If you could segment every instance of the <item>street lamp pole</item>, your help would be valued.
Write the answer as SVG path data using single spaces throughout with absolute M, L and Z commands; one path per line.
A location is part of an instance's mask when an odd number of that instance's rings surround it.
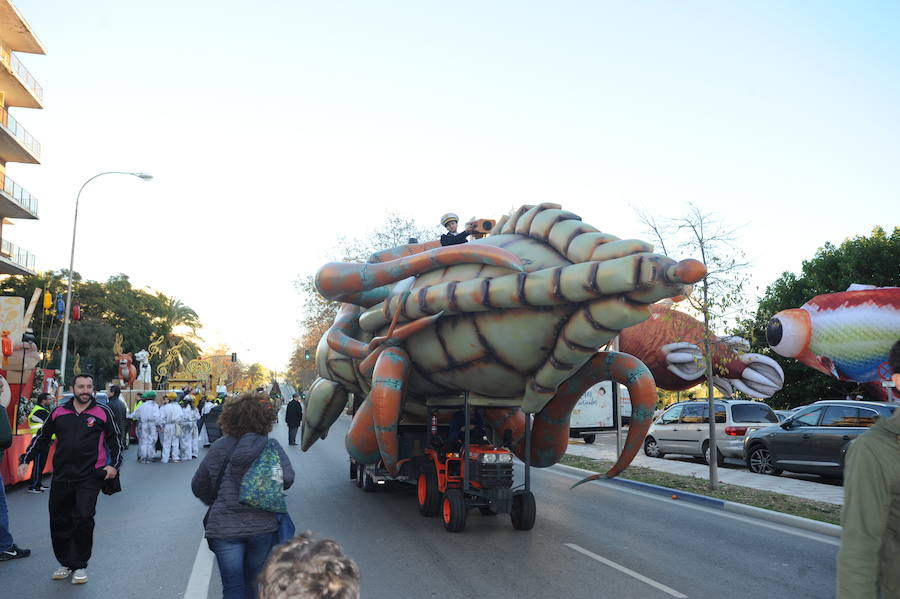
M 100 176 L 114 174 L 119 174 L 135 176 L 145 181 L 151 180 L 153 177 L 149 174 L 141 172 L 108 171 L 102 172 L 89 178 L 81 187 L 76 197 L 76 202 L 73 223 L 73 228 L 67 288 L 67 295 L 65 306 L 60 371 L 60 384 L 65 390 L 65 378 L 67 355 L 67 348 L 69 328 L 71 299 L 72 294 L 73 274 L 78 211 L 81 193 L 87 184 Z

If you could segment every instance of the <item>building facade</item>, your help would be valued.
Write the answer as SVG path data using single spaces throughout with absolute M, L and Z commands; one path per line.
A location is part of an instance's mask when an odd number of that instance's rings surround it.
M 24 108 L 43 109 L 43 89 L 20 60 L 16 53 L 45 54 L 45 49 L 17 8 L 8 0 L 0 0 L 0 274 L 35 274 L 35 255 L 6 239 L 13 219 L 38 219 L 38 200 L 7 175 L 7 163 L 40 164 L 41 145 L 10 112 Z

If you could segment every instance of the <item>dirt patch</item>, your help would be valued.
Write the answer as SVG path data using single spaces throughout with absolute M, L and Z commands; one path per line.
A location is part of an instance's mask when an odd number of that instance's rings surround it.
M 631 466 L 618 477 L 721 499 L 839 525 L 841 506 L 811 500 L 778 493 L 722 483 L 716 491 L 710 490 L 707 481 L 693 477 L 673 474 L 636 466 Z M 607 472 L 613 462 L 566 454 L 560 463 L 595 472 Z

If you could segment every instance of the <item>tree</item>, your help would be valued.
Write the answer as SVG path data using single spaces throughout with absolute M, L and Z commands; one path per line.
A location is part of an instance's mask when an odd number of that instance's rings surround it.
M 315 378 L 314 360 L 306 360 L 304 354 L 307 350 L 314 353 L 322 336 L 332 324 L 339 304 L 333 301 L 325 299 L 315 289 L 313 273 L 299 276 L 295 283 L 295 287 L 303 300 L 303 314 L 300 321 L 301 333 L 290 356 L 287 377 L 290 382 L 299 388 L 308 387 Z M 407 244 L 411 238 L 424 242 L 438 238 L 440 234 L 438 228 L 421 226 L 412 219 L 404 218 L 396 214 L 388 214 L 384 223 L 374 229 L 370 235 L 359 238 L 339 238 L 333 254 L 340 256 L 339 261 L 346 262 L 366 262 L 374 252 Z
M 657 239 L 662 252 L 668 256 L 665 240 L 671 238 L 681 253 L 701 260 L 706 267 L 707 273 L 693 293 L 688 296 L 686 301 L 691 309 L 702 316 L 704 328 L 703 333 L 703 357 L 705 364 L 709 415 L 715 415 L 714 392 L 713 346 L 718 343 L 728 343 L 728 337 L 717 338 L 712 330 L 723 330 L 734 321 L 748 302 L 744 292 L 745 279 L 742 273 L 748 266 L 743 253 L 735 247 L 736 231 L 725 226 L 723 222 L 710 213 L 703 211 L 694 204 L 689 204 L 685 216 L 666 219 L 659 224 L 652 215 L 639 212 L 639 217 Z M 714 417 L 709 417 L 709 445 L 710 489 L 718 488 L 716 430 Z
M 875 227 L 869 237 L 859 236 L 845 240 L 839 247 L 827 242 L 817 250 L 813 258 L 803 262 L 800 275 L 785 272 L 767 288 L 752 318 L 741 321 L 740 334 L 749 339 L 753 351 L 770 356 L 782 366 L 785 374 L 785 386 L 770 402 L 774 407 L 788 408 L 806 404 L 824 398 L 869 393 L 854 382 L 841 381 L 818 372 L 793 359 L 782 357 L 770 349 L 766 341 L 765 331 L 771 317 L 781 310 L 799 307 L 817 295 L 844 291 L 853 283 L 881 286 L 900 286 L 900 227 L 895 227 L 889 237 L 881 227 Z

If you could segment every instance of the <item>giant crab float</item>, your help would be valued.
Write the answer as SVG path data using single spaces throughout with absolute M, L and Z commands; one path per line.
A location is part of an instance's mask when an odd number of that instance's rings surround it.
M 322 338 L 315 355 L 318 378 L 310 388 L 303 422 L 302 445 L 304 452 L 325 435 L 347 404 L 349 393 L 361 399 L 345 440 L 352 468 L 367 485 L 378 472 L 389 478 L 418 480 L 420 511 L 429 516 L 435 493 L 433 473 L 420 459 L 430 448 L 434 410 L 442 406 L 478 406 L 495 436 L 528 466 L 545 467 L 557 463 L 566 452 L 570 412 L 585 390 L 601 380 L 611 380 L 627 386 L 633 406 L 631 423 L 622 454 L 605 476 L 613 477 L 627 467 L 642 446 L 657 400 L 654 378 L 639 360 L 623 352 L 599 351 L 622 330 L 648 319 L 650 305 L 663 298 L 679 296 L 706 274 L 703 264 L 690 258 L 679 262 L 653 252 L 650 243 L 623 239 L 601 232 L 554 203 L 522 207 L 498 221 L 490 236 L 460 245 L 436 248 L 436 243 L 407 245 L 374 254 L 366 264 L 328 263 L 319 270 L 314 281 L 321 296 L 341 302 L 334 324 Z M 441 478 L 445 527 L 456 512 L 460 493 Z M 403 440 L 404 425 L 426 433 L 409 443 Z

